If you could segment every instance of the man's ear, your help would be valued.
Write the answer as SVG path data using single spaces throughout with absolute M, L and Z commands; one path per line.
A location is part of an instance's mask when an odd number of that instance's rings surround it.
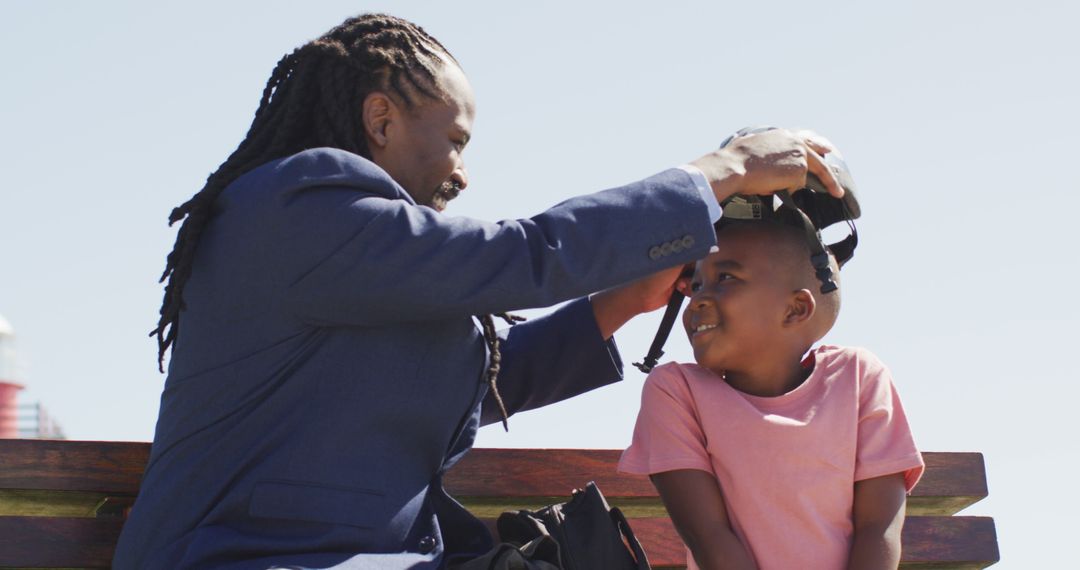
M 387 143 L 389 126 L 394 119 L 398 110 L 394 101 L 384 93 L 376 91 L 366 96 L 362 104 L 362 118 L 365 135 L 370 147 L 383 148 Z
M 799 324 L 810 320 L 816 312 L 816 300 L 813 294 L 807 289 L 801 289 L 792 293 L 785 315 L 784 322 L 785 327 Z

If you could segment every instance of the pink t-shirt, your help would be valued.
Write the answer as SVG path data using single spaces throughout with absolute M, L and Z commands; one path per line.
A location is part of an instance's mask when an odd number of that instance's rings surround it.
M 695 364 L 668 364 L 655 368 L 646 381 L 632 444 L 621 456 L 619 471 L 646 475 L 680 469 L 694 469 L 709 472 L 717 478 L 725 500 L 733 530 L 762 570 L 786 570 L 794 568 L 842 569 L 847 565 L 852 539 L 853 486 L 856 481 L 902 472 L 909 492 L 925 468 L 887 368 L 866 349 L 823 346 L 812 352 L 815 362 L 813 373 L 797 388 L 779 397 L 756 397 L 735 390 L 710 371 Z M 698 568 L 688 551 L 688 568 Z

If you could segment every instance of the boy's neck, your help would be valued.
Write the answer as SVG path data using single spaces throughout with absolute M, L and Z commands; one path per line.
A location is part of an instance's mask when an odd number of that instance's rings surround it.
M 752 368 L 745 370 L 726 370 L 723 375 L 727 384 L 739 391 L 753 396 L 766 397 L 774 397 L 783 395 L 793 390 L 802 384 L 813 370 L 812 366 L 804 367 L 802 363 L 802 353 L 765 359 L 759 362 Z

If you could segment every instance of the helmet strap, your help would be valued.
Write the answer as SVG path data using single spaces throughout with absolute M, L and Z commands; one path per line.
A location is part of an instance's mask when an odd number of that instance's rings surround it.
M 810 249 L 810 260 L 817 277 L 822 284 L 820 290 L 824 294 L 838 290 L 829 261 L 829 254 L 819 232 L 806 214 L 796 206 L 789 192 L 785 190 L 775 193 L 782 205 L 796 212 L 802 222 L 802 229 L 806 238 L 806 242 Z

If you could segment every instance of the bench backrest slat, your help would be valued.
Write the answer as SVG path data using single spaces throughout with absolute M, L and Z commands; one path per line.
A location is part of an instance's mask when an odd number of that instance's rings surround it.
M 647 477 L 616 473 L 616 466 L 621 452 L 616 450 L 528 449 L 474 449 L 447 473 L 445 483 L 448 491 L 467 503 L 484 503 L 486 499 L 504 499 L 565 497 L 572 489 L 581 487 L 590 480 L 594 480 L 608 499 L 617 504 L 623 499 L 657 499 L 657 492 Z M 953 514 L 987 496 L 984 459 L 981 453 L 955 453 L 925 452 L 924 457 L 928 467 L 923 478 L 913 491 L 909 500 L 909 514 L 944 515 Z
M 132 495 L 137 493 L 148 458 L 150 447 L 149 443 L 0 439 L 0 489 L 24 489 L 84 491 Z
M 34 517 L 0 517 L 0 541 L 5 546 L 0 551 L 0 567 L 68 567 L 109 568 L 113 548 L 120 532 L 122 520 Z M 903 532 L 904 551 L 901 568 L 915 568 L 922 564 L 940 568 L 984 568 L 999 559 L 993 520 L 986 517 L 908 517 Z M 685 568 L 685 552 L 670 519 L 662 517 L 634 518 L 632 524 L 650 557 L 650 562 L 657 568 Z M 493 527 L 493 520 L 488 520 L 489 525 Z
M 21 440 L 0 440 L 0 567 L 52 567 L 107 568 L 123 522 L 124 511 L 136 495 L 150 451 L 148 443 Z M 684 549 L 648 477 L 619 474 L 615 470 L 620 450 L 518 449 L 475 449 L 445 475 L 447 489 L 490 525 L 502 510 L 536 507 L 567 499 L 571 491 L 594 479 L 611 503 L 623 507 L 657 568 L 683 568 Z M 903 568 L 983 568 L 999 560 L 993 519 L 982 517 L 948 516 L 988 495 L 982 454 L 974 453 L 924 453 L 928 470 L 908 501 L 908 517 L 903 536 Z
M 36 517 L 10 517 L 0 516 L 0 567 L 33 568 L 109 568 L 123 521 L 118 519 Z
M 905 519 L 902 541 L 902 566 L 924 565 L 928 567 L 959 569 L 970 568 L 979 569 L 984 568 L 998 561 L 1000 556 L 996 537 L 996 528 L 992 518 L 973 516 L 916 516 Z

